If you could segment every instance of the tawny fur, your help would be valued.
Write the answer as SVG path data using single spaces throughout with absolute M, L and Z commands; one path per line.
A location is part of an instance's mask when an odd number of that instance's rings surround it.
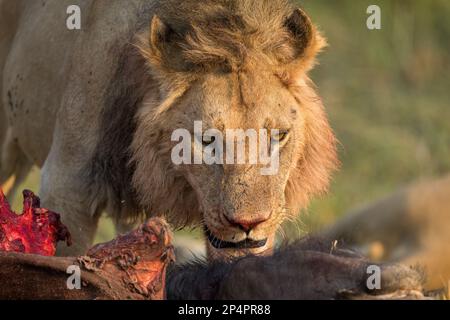
M 73 32 L 57 27 L 56 15 L 74 1 L 49 0 L 45 9 L 35 3 L 21 2 L 20 10 L 34 13 L 33 17 L 39 17 L 49 11 L 54 15 L 36 27 L 28 20 L 11 29 L 13 43 L 0 48 L 9 58 L 4 61 L 3 101 L 7 100 L 7 92 L 12 92 L 13 99 L 24 102 L 16 116 L 5 110 L 11 120 L 8 127 L 16 144 L 29 161 L 43 167 L 40 195 L 45 205 L 62 214 L 62 219 L 75 233 L 75 246 L 67 254 L 83 253 L 93 239 L 99 214 L 105 209 L 119 221 L 127 220 L 147 215 L 165 215 L 174 226 L 204 223 L 218 236 L 226 240 L 244 235 L 223 219 L 224 209 L 244 219 L 256 219 L 268 214 L 268 219 L 251 233 L 257 239 L 272 237 L 282 221 L 299 213 L 312 196 L 325 192 L 337 163 L 335 139 L 326 117 L 324 108 L 307 75 L 315 63 L 316 56 L 325 45 L 325 40 L 304 12 L 286 0 L 209 0 L 205 1 L 157 0 L 131 0 L 127 2 L 78 2 L 83 12 L 90 12 L 83 32 Z M 254 128 L 273 127 L 281 124 L 291 128 L 291 138 L 284 148 L 280 165 L 280 174 L 272 177 L 262 177 L 257 173 L 258 167 L 225 166 L 221 169 L 206 166 L 179 168 L 173 165 L 170 156 L 174 143 L 170 141 L 171 133 L 181 126 L 190 126 L 194 120 L 204 120 L 208 125 L 224 129 L 230 127 Z M 46 41 L 49 33 L 53 33 L 54 43 Z M 0 0 L 0 4 L 9 6 L 8 1 Z M 62 82 L 61 73 L 68 77 Z M 32 59 L 34 64 L 23 63 Z
M 174 172 L 169 158 L 172 145 L 168 142 L 169 136 L 161 137 L 158 133 L 163 128 L 173 128 L 169 108 L 179 100 L 192 84 L 205 73 L 218 71 L 236 73 L 248 65 L 252 56 L 262 54 L 273 73 L 277 75 L 304 108 L 304 116 L 306 120 L 306 140 L 304 149 L 299 150 L 299 160 L 292 172 L 286 188 L 287 206 L 293 214 L 297 214 L 301 208 L 305 207 L 312 196 L 326 192 L 331 174 L 337 165 L 336 140 L 327 120 L 323 106 L 306 74 L 314 66 L 316 56 L 327 43 L 303 11 L 301 15 L 310 31 L 296 43 L 286 25 L 286 21 L 295 9 L 288 1 L 226 1 L 181 1 L 169 2 L 161 7 L 161 17 L 165 22 L 164 28 L 173 28 L 177 38 L 171 47 L 159 47 L 157 36 L 146 33 L 139 36 L 138 47 L 147 60 L 151 74 L 159 80 L 167 98 L 160 101 L 150 101 L 151 107 L 142 110 L 139 116 L 137 132 L 133 141 L 134 161 L 137 167 L 134 176 L 134 183 L 137 190 L 141 190 L 141 203 L 151 203 L 154 212 L 168 212 L 175 223 L 184 224 L 197 220 L 199 211 L 195 197 L 191 196 L 192 190 L 188 183 Z M 152 21 L 151 29 L 161 28 L 162 21 L 157 17 Z M 194 12 L 191 17 L 180 16 L 180 12 Z

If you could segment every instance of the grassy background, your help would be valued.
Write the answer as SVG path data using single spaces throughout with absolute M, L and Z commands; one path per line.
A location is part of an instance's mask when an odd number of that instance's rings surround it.
M 315 201 L 302 218 L 302 227 L 308 231 L 315 230 L 334 221 L 352 207 L 377 199 L 403 185 L 419 179 L 441 175 L 450 171 L 450 22 L 450 0 L 423 0 L 407 1 L 397 0 L 375 1 L 370 0 L 348 1 L 305 0 L 300 2 L 327 37 L 330 45 L 320 58 L 320 64 L 313 72 L 313 77 L 325 102 L 331 122 L 341 144 L 340 148 L 341 170 L 336 176 L 329 196 Z M 373 3 L 379 5 L 382 11 L 382 29 L 370 31 L 366 27 L 366 8 Z
M 332 125 L 341 143 L 339 153 L 343 164 L 341 170 L 336 176 L 328 196 L 314 201 L 305 214 L 301 215 L 299 222 L 286 227 L 289 236 L 297 235 L 300 226 L 302 232 L 313 231 L 333 222 L 350 208 L 376 199 L 407 183 L 427 177 L 438 176 L 450 171 L 450 43 L 450 0 L 418 0 L 414 1 L 394 0 L 377 1 L 355 0 L 328 1 L 322 0 L 299 1 L 328 38 L 330 46 L 320 57 L 320 64 L 312 74 L 326 105 Z M 382 11 L 382 30 L 369 31 L 366 27 L 366 8 L 372 4 L 378 4 Z M 109 219 L 102 219 L 97 241 L 104 241 L 114 237 L 114 229 Z M 23 186 L 37 191 L 38 173 L 36 169 Z M 15 200 L 15 208 L 19 207 L 20 198 Z

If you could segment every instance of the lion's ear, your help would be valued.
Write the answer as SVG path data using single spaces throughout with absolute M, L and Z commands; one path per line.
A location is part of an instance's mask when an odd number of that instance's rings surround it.
M 175 35 L 175 31 L 168 25 L 161 21 L 159 17 L 155 15 L 152 20 L 150 25 L 149 40 L 149 45 L 152 50 L 157 54 L 163 56 L 165 52 L 170 44 L 171 40 Z
M 304 11 L 298 8 L 286 19 L 285 26 L 291 34 L 293 39 L 297 58 L 300 59 L 307 70 L 311 69 L 314 64 L 316 55 L 326 46 L 326 40 L 320 33 L 312 23 L 310 19 Z
M 139 47 L 141 52 L 148 62 L 154 71 L 165 73 L 169 73 L 175 70 L 178 66 L 176 57 L 180 50 L 179 45 L 180 37 L 175 30 L 165 23 L 156 15 L 152 19 L 147 36 L 140 38 Z

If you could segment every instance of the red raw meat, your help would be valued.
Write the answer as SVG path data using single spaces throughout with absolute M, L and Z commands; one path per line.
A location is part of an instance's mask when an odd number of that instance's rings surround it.
M 23 205 L 23 213 L 18 215 L 12 211 L 8 202 L 0 188 L 0 251 L 14 252 L 36 254 L 46 256 L 54 256 L 56 251 L 56 245 L 58 241 L 65 241 L 69 247 L 71 244 L 71 237 L 67 228 L 61 223 L 59 214 L 40 207 L 40 199 L 32 192 L 28 190 L 23 191 L 24 200 Z

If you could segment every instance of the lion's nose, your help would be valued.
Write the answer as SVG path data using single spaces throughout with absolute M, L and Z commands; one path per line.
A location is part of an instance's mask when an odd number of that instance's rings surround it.
M 226 217 L 227 221 L 232 225 L 248 233 L 250 231 L 256 227 L 258 225 L 268 220 L 270 218 L 269 217 L 265 215 L 263 216 L 259 216 L 255 218 L 232 218 Z

